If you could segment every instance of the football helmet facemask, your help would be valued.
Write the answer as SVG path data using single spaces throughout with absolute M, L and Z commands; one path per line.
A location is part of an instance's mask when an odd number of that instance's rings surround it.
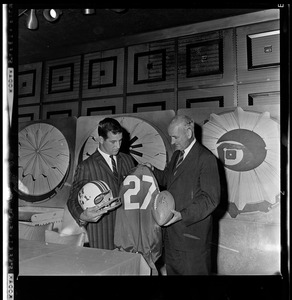
M 99 209 L 104 209 L 111 210 L 121 205 L 121 200 L 119 197 L 113 198 L 112 192 L 107 184 L 104 181 L 99 180 L 93 181 L 87 183 L 82 187 L 78 193 L 78 201 L 81 206 L 84 210 L 88 208 L 95 207 Z

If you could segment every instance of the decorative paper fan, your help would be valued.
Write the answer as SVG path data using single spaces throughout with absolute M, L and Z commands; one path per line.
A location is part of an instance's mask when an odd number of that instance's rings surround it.
M 164 169 L 166 164 L 166 149 L 163 140 L 161 136 L 155 128 L 145 121 L 138 118 L 132 117 L 115 117 L 120 122 L 121 126 L 125 128 L 130 134 L 130 153 L 138 163 L 143 163 L 148 162 L 159 169 Z M 87 140 L 84 147 L 83 152 L 83 160 L 95 152 L 98 147 L 98 132 L 96 128 Z
M 222 161 L 225 167 L 227 179 L 229 195 L 229 201 L 235 204 L 238 210 L 243 210 L 247 205 L 268 201 L 271 205 L 276 203 L 280 190 L 280 147 L 279 124 L 270 118 L 269 112 L 261 113 L 244 111 L 238 107 L 234 112 L 230 112 L 219 115 L 211 114 L 208 122 L 203 125 L 203 135 L 202 142 L 208 148 Z
M 19 148 L 18 171 L 19 180 L 21 184 L 19 184 L 20 197 L 32 202 L 46 199 L 55 193 L 55 189 L 62 184 L 66 176 L 69 166 L 70 154 L 67 142 L 63 134 L 55 127 L 49 124 L 43 123 L 38 123 L 27 126 L 19 132 Z

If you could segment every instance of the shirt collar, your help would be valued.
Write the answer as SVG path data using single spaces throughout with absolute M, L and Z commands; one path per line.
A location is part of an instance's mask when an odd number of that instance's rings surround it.
M 109 165 L 111 165 L 111 160 L 110 155 L 104 152 L 99 148 L 98 149 L 99 153 L 100 153 Z M 115 159 L 116 162 L 116 156 L 114 154 L 113 158 Z
M 195 143 L 196 141 L 196 139 L 194 139 L 189 146 L 185 149 L 184 150 L 184 158 L 185 158 Z

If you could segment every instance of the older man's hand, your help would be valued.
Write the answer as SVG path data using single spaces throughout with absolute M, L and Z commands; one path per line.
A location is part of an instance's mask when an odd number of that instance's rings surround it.
M 168 226 L 178 221 L 182 220 L 182 217 L 180 212 L 173 210 L 170 211 L 174 214 L 172 218 L 172 219 L 162 226 Z

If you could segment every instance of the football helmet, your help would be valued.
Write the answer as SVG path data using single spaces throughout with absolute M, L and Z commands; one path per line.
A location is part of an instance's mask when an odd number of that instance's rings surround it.
M 173 213 L 170 211 L 175 209 L 175 202 L 173 197 L 171 193 L 165 190 L 165 191 L 160 192 L 156 197 L 153 203 L 153 208 L 152 213 L 153 211 L 153 216 L 158 225 L 162 226 L 168 222 L 173 217 Z
M 121 205 L 121 199 L 118 197 L 114 198 L 111 190 L 105 181 L 98 180 L 96 181 L 92 181 L 85 184 L 80 190 L 78 194 L 78 201 L 81 206 L 84 210 L 88 208 L 95 207 L 95 206 L 99 209 L 104 209 L 111 210 Z

